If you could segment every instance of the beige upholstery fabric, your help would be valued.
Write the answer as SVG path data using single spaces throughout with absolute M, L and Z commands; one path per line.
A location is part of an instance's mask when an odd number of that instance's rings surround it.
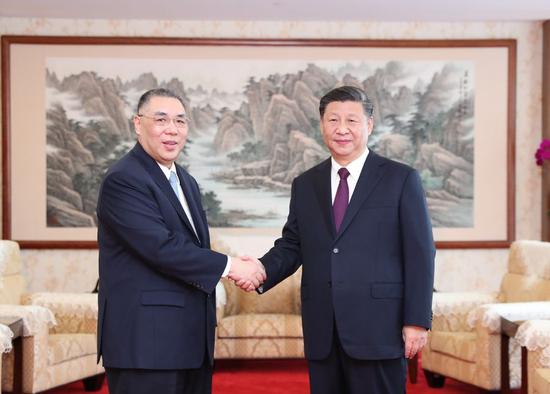
M 57 321 L 57 325 L 52 328 L 51 332 L 56 333 L 91 333 L 95 334 L 97 329 L 97 321 L 98 307 L 97 294 L 42 293 L 36 293 L 25 297 L 24 302 L 28 304 L 37 305 L 47 308 L 53 312 Z
M 533 390 L 529 393 L 538 394 L 546 394 L 550 393 L 550 369 L 536 369 L 535 372 L 534 377 L 531 381 L 533 382 Z
M 225 339 L 217 339 L 215 351 L 215 358 L 220 359 L 254 359 L 258 358 L 262 359 L 293 358 L 304 358 L 303 343 L 303 339 L 289 338 L 251 338 L 243 339 L 242 338 L 229 340 Z
M 501 284 L 501 301 L 506 302 L 544 301 L 548 301 L 550 292 L 550 280 L 534 276 L 523 276 L 519 274 L 513 274 L 509 273 L 505 275 Z
M 19 304 L 27 283 L 21 273 L 20 251 L 18 243 L 11 241 L 0 241 L 0 304 Z
M 489 303 L 496 302 L 498 294 L 492 293 L 477 293 L 469 292 L 467 293 L 458 292 L 454 293 L 434 293 L 432 308 L 433 313 L 432 330 L 437 331 L 466 332 L 473 331 L 473 327 L 470 326 L 467 319 L 469 312 L 478 306 Z
M 96 341 L 95 334 L 72 334 L 64 334 L 50 335 L 48 340 L 49 350 L 48 361 L 49 365 L 56 365 L 64 362 L 73 360 L 90 355 L 96 355 Z
M 255 292 L 246 293 L 238 289 L 237 298 L 237 303 L 238 307 L 236 313 L 240 314 L 255 313 L 269 313 L 292 314 L 300 314 L 301 305 L 300 296 L 300 285 L 301 275 L 297 274 L 290 277 L 276 286 L 264 295 L 259 295 Z M 232 283 L 234 289 L 235 287 Z
M 458 333 L 450 332 L 434 331 L 431 340 L 431 349 L 437 352 L 466 361 L 475 363 L 477 354 L 476 343 L 476 334 L 474 333 L 456 332 Z
M 422 352 L 422 365 L 424 369 L 474 385 L 487 390 L 500 390 L 500 316 L 521 320 L 532 318 L 546 318 L 550 313 L 550 303 L 541 301 L 550 301 L 550 243 L 535 241 L 517 241 L 511 245 L 508 262 L 508 271 L 501 283 L 501 291 L 497 296 L 490 294 L 483 295 L 434 293 L 434 318 L 427 345 Z M 510 342 L 510 386 L 517 389 L 521 383 L 520 356 L 520 346 L 513 338 Z
M 254 292 L 246 293 L 237 288 L 231 281 L 222 280 L 225 303 L 219 302 L 217 313 L 218 322 L 215 354 L 215 358 L 304 358 L 301 319 L 300 289 L 301 269 L 296 273 L 262 296 Z
M 222 319 L 218 326 L 218 338 L 302 338 L 302 332 L 301 319 L 299 315 L 283 314 L 262 314 L 246 314 L 230 316 Z
M 24 295 L 25 281 L 21 273 L 21 264 L 18 244 L 11 241 L 0 241 L 0 275 L 3 285 L 0 289 L 0 314 L 20 316 L 24 319 L 23 358 L 23 392 L 28 393 L 35 393 L 104 372 L 103 367 L 96 363 L 96 344 L 97 296 L 89 294 L 54 294 L 42 293 L 31 295 Z M 11 391 L 13 387 L 13 353 L 4 354 L 2 365 L 2 390 Z M 23 303 L 29 305 L 18 305 Z
M 511 245 L 508 266 L 508 272 L 525 276 L 534 276 L 550 280 L 550 243 L 537 241 L 524 240 L 518 241 Z

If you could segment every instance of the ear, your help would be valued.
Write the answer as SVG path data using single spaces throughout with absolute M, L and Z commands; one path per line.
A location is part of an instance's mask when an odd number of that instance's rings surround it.
M 372 133 L 374 125 L 373 117 L 372 116 L 367 119 L 367 134 L 370 135 Z
M 139 116 L 135 115 L 134 114 L 133 123 L 134 123 L 134 127 L 135 131 L 138 136 L 141 135 L 141 119 Z

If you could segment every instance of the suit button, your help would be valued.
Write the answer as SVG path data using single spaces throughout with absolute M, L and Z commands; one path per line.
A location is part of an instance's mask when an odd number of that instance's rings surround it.
M 338 254 L 339 253 L 339 249 L 338 248 L 334 248 L 333 251 L 334 254 Z

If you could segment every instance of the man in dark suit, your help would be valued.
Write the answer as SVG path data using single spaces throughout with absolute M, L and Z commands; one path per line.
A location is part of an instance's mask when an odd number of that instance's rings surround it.
M 258 291 L 265 292 L 303 266 L 301 293 L 305 354 L 308 361 L 311 392 L 315 394 L 404 393 L 406 380 L 406 358 L 411 358 L 424 346 L 431 323 L 431 307 L 435 251 L 430 220 L 419 175 L 415 170 L 405 165 L 382 157 L 367 148 L 367 140 L 373 128 L 373 104 L 362 90 L 347 85 L 328 92 L 320 101 L 321 129 L 324 141 L 332 157 L 297 177 L 292 186 L 289 215 L 280 238 L 271 250 L 260 259 L 267 271 L 267 280 Z M 249 291 L 254 286 L 244 280 L 236 283 Z
M 186 143 L 188 122 L 184 105 L 180 97 L 165 89 L 155 89 L 145 93 L 140 99 L 133 119 L 138 141 L 134 148 L 108 171 L 102 183 L 97 207 L 100 281 L 99 289 L 98 356 L 103 358 L 111 394 L 190 393 L 210 393 L 214 347 L 215 313 L 215 287 L 222 276 L 250 281 L 258 286 L 266 276 L 259 264 L 251 264 L 210 250 L 207 222 L 201 203 L 199 188 L 194 178 L 174 162 Z

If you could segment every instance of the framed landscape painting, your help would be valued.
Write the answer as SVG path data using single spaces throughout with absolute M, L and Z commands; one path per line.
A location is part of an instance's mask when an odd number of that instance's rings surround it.
M 151 88 L 165 87 L 182 96 L 190 118 L 189 140 L 179 161 L 198 181 L 211 228 L 272 229 L 277 236 L 287 216 L 291 182 L 296 176 L 330 156 L 320 137 L 318 104 L 321 96 L 332 88 L 346 84 L 364 88 L 374 103 L 374 132 L 369 139 L 369 148 L 384 156 L 411 165 L 419 171 L 425 190 L 438 248 L 507 247 L 514 237 L 514 171 L 516 42 L 512 40 L 292 40 L 2 36 L 3 238 L 15 240 L 27 248 L 96 248 L 96 206 L 99 187 L 104 172 L 136 143 L 132 120 L 139 95 Z

